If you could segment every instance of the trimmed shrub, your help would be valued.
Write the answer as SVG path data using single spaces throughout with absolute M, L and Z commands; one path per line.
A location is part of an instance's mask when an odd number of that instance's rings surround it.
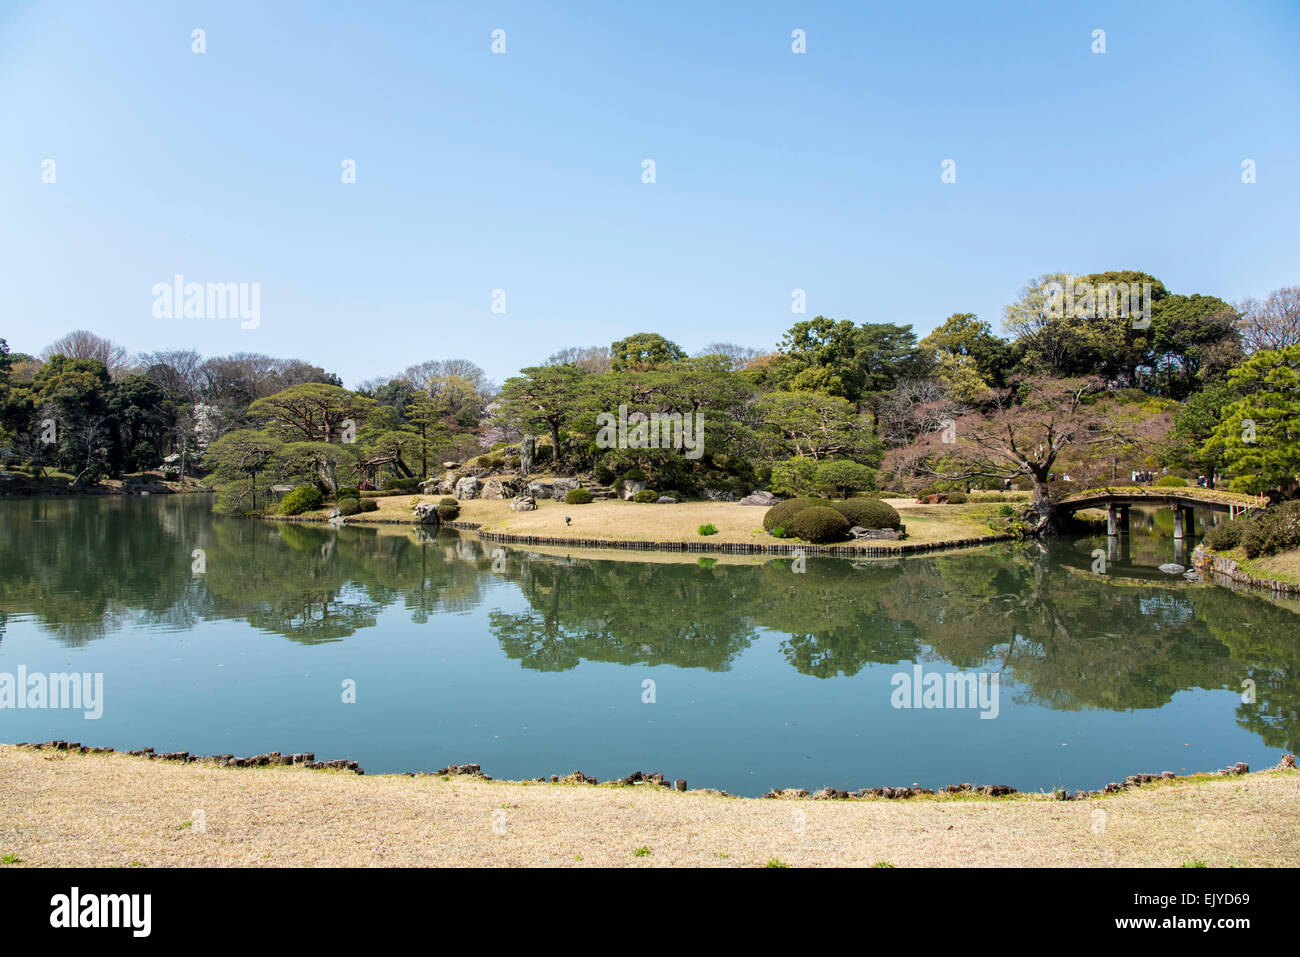
M 320 491 L 312 485 L 301 488 L 295 489 L 286 494 L 280 503 L 278 509 L 279 514 L 289 516 L 298 515 L 310 510 L 320 508 L 323 502 L 323 497 Z
M 634 468 L 623 473 L 622 478 L 631 481 L 647 481 L 647 477 L 644 471 L 638 468 Z
M 359 502 L 361 512 L 370 512 L 377 511 L 379 507 L 377 501 L 370 499 L 364 499 Z
M 1248 558 L 1270 555 L 1280 551 L 1300 548 L 1300 501 L 1293 501 L 1269 508 L 1261 513 L 1252 515 L 1242 532 L 1240 544 Z
M 576 488 L 568 491 L 565 496 L 565 500 L 566 504 L 574 505 L 587 504 L 593 500 L 592 492 L 584 488 Z
M 1224 551 L 1235 548 L 1241 544 L 1244 529 L 1249 520 L 1234 520 L 1214 525 L 1207 532 L 1204 538 L 1204 544 L 1210 549 Z
M 633 496 L 632 501 L 638 503 L 655 503 L 659 497 L 659 493 L 651 489 L 644 489 Z
M 446 522 L 454 521 L 458 519 L 460 515 L 460 510 L 458 505 L 439 504 L 436 509 L 438 515 L 440 520 Z
M 841 502 L 832 503 L 831 507 L 841 514 L 849 523 L 850 527 L 857 526 L 870 529 L 897 528 L 901 525 L 900 515 L 893 507 L 882 501 L 875 499 L 852 499 Z
M 947 493 L 947 498 L 948 504 L 965 504 L 968 500 L 967 494 L 963 491 L 951 491 Z
M 1155 487 L 1187 487 L 1188 483 L 1185 479 L 1172 475 L 1163 476 L 1154 483 Z
M 875 485 L 877 470 L 850 460 L 833 460 L 822 462 L 816 466 L 813 482 L 816 487 L 824 491 L 836 493 L 842 498 L 846 498 L 858 491 L 865 490 Z
M 386 491 L 395 492 L 412 492 L 417 490 L 421 480 L 417 477 L 387 477 L 382 484 L 382 489 Z
M 438 505 L 447 505 L 459 507 L 459 500 L 453 497 L 446 496 L 439 499 Z
M 715 525 L 709 523 L 700 525 L 697 531 L 702 536 L 707 536 L 717 534 L 718 530 Z
M 358 514 L 361 510 L 361 504 L 358 497 L 345 497 L 337 500 L 337 505 L 340 515 L 345 516 L 350 516 Z
M 799 511 L 790 521 L 788 528 L 789 534 L 809 542 L 820 543 L 841 541 L 849 537 L 850 526 L 848 521 L 837 509 L 821 506 L 813 506 Z
M 790 530 L 790 520 L 800 511 L 814 506 L 829 507 L 831 503 L 824 499 L 808 497 L 788 499 L 768 509 L 763 518 L 764 529 L 769 532 L 778 525 Z
M 360 498 L 360 490 L 356 487 L 340 487 L 335 494 L 335 498 L 336 502 L 346 498 Z

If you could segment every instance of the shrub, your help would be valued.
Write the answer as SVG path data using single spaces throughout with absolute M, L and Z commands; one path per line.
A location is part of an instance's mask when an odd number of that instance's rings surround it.
M 838 493 L 841 498 L 848 498 L 852 493 L 870 488 L 875 484 L 877 471 L 869 467 L 849 460 L 834 460 L 817 464 L 814 476 L 814 484 L 821 490 Z
M 385 479 L 382 484 L 382 488 L 387 491 L 402 492 L 412 492 L 417 490 L 420 482 L 419 477 L 390 477 Z
M 1300 501 L 1291 501 L 1251 516 L 1241 535 L 1241 545 L 1248 558 L 1270 555 L 1279 551 L 1300 548 Z
M 460 512 L 458 505 L 452 505 L 440 504 L 435 508 L 440 520 L 446 522 L 454 521 L 459 518 Z
M 850 527 L 857 526 L 870 529 L 897 528 L 901 525 L 900 515 L 893 507 L 882 501 L 875 499 L 851 499 L 846 501 L 834 503 L 830 506 L 840 513 L 849 523 Z
M 361 512 L 370 512 L 377 511 L 379 507 L 378 502 L 373 499 L 364 499 L 359 502 Z
M 1189 484 L 1185 479 L 1172 475 L 1163 476 L 1154 483 L 1155 487 L 1185 487 Z
M 770 532 L 779 525 L 790 530 L 790 519 L 800 511 L 807 508 L 817 506 L 825 507 L 831 505 L 827 500 L 818 498 L 806 497 L 789 499 L 769 508 L 765 514 L 763 521 L 764 529 Z
M 951 491 L 947 493 L 947 500 L 949 504 L 965 504 L 968 500 L 967 494 L 963 491 Z
M 337 505 L 340 515 L 345 516 L 350 516 L 358 514 L 361 510 L 361 504 L 358 498 L 354 497 L 345 497 L 337 500 Z
M 659 497 L 669 497 L 680 503 L 685 498 L 680 492 L 673 490 L 666 490 L 659 493 Z
M 447 505 L 459 507 L 459 500 L 453 497 L 445 496 L 440 498 L 438 504 L 441 505 Z
M 647 477 L 644 471 L 637 468 L 633 468 L 624 473 L 622 477 L 627 480 L 632 481 L 647 481 Z
M 821 506 L 813 506 L 799 511 L 790 521 L 788 528 L 790 534 L 806 541 L 817 543 L 841 541 L 849 536 L 850 525 L 847 519 L 837 509 Z
M 657 501 L 658 493 L 651 489 L 644 489 L 633 496 L 632 501 L 639 503 L 653 503 Z
M 697 531 L 702 536 L 707 536 L 717 534 L 718 530 L 715 525 L 709 523 L 700 525 Z
M 817 468 L 817 463 L 814 459 L 804 456 L 797 456 L 783 462 L 775 463 L 771 468 L 769 487 L 775 493 L 786 496 L 797 496 L 809 494 L 814 489 L 814 478 Z
M 360 498 L 360 490 L 356 487 L 340 487 L 335 494 L 336 503 L 346 498 Z
M 1240 545 L 1244 529 L 1249 520 L 1244 519 L 1225 522 L 1212 526 L 1207 532 L 1204 539 L 1204 543 L 1209 549 L 1224 551 L 1232 549 Z
M 593 472 L 595 480 L 601 484 L 607 486 L 612 484 L 616 480 L 616 475 L 614 471 L 606 465 L 602 463 L 596 465 Z
M 313 509 L 320 508 L 323 502 L 323 497 L 320 491 L 312 485 L 302 488 L 294 489 L 285 495 L 278 508 L 279 514 L 289 516 L 298 515 Z
M 574 505 L 587 504 L 593 500 L 592 492 L 584 488 L 576 488 L 568 491 L 565 496 L 565 500 L 566 504 Z

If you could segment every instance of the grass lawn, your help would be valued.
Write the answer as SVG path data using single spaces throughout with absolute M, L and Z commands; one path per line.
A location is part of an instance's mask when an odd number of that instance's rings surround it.
M 641 504 L 617 500 L 603 500 L 581 505 L 539 499 L 536 512 L 511 512 L 508 500 L 473 500 L 462 501 L 459 521 L 481 524 L 483 530 L 510 534 L 607 540 L 780 544 L 798 543 L 797 539 L 774 539 L 761 528 L 766 508 L 722 502 L 687 502 L 674 505 Z M 997 516 L 1001 500 L 957 505 L 918 505 L 913 499 L 889 499 L 907 527 L 907 542 L 924 543 L 991 535 L 988 521 Z M 435 501 L 442 496 L 414 496 L 407 494 L 377 499 L 380 510 L 350 518 L 351 523 L 377 519 L 413 521 L 411 506 L 415 501 Z M 711 523 L 719 529 L 716 535 L 700 536 L 698 527 Z M 878 541 L 870 544 L 888 547 L 897 543 Z
M 869 866 L 881 861 L 900 866 L 1174 866 L 1201 862 L 1210 867 L 1300 866 L 1300 772 L 1289 769 L 1227 777 L 1197 776 L 1153 783 L 1118 794 L 1065 803 L 1032 793 L 1000 798 L 950 795 L 906 799 L 782 800 L 726 797 L 698 790 L 681 793 L 647 785 L 628 786 L 489 782 L 467 777 L 375 776 L 292 767 L 227 768 L 149 760 L 120 754 L 85 755 L 0 746 L 0 867 L 249 866 L 766 866 L 773 860 L 793 866 Z M 806 827 L 791 828 L 794 810 L 802 812 Z
M 1285 551 L 1251 560 L 1245 557 L 1244 551 L 1239 547 L 1228 551 L 1219 553 L 1228 558 L 1236 560 L 1241 571 L 1261 579 L 1270 579 L 1300 585 L 1300 549 Z

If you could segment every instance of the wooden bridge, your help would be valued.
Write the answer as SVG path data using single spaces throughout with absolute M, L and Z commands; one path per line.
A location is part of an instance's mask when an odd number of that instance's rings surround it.
M 1117 536 L 1128 532 L 1130 506 L 1171 506 L 1174 516 L 1174 539 L 1179 541 L 1193 532 L 1194 510 L 1200 508 L 1229 513 L 1230 517 L 1264 508 L 1266 503 L 1264 497 L 1198 487 L 1156 487 L 1125 486 L 1092 489 L 1072 494 L 1059 501 L 1055 507 L 1059 514 L 1072 514 L 1083 509 L 1106 509 L 1108 518 L 1108 535 Z

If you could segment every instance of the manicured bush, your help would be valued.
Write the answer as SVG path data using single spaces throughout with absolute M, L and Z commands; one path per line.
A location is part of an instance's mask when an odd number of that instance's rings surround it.
M 278 510 L 279 514 L 289 516 L 298 515 L 310 510 L 320 508 L 323 502 L 323 497 L 320 491 L 312 485 L 301 488 L 295 489 L 286 494 L 280 503 Z
M 1204 544 L 1210 549 L 1222 551 L 1230 550 L 1240 545 L 1244 529 L 1249 523 L 1248 519 L 1243 519 L 1224 522 L 1212 526 L 1207 532 L 1204 538 Z
M 576 488 L 568 491 L 565 496 L 565 500 L 566 504 L 575 505 L 590 503 L 593 499 L 592 493 L 588 490 L 584 488 Z
M 440 498 L 438 504 L 441 505 L 447 505 L 459 508 L 459 500 L 453 497 L 445 496 Z
M 655 503 L 659 497 L 659 493 L 651 489 L 644 489 L 633 496 L 632 501 L 638 503 Z
M 1163 476 L 1154 483 L 1155 487 L 1187 487 L 1188 483 L 1185 479 L 1172 475 Z
M 831 507 L 840 513 L 849 523 L 850 527 L 856 526 L 870 529 L 897 528 L 901 525 L 900 515 L 893 507 L 882 501 L 874 499 L 852 499 L 841 502 L 832 503 Z
M 702 536 L 707 536 L 717 534 L 718 530 L 715 525 L 709 523 L 700 525 L 697 532 Z
M 337 505 L 340 515 L 345 516 L 350 516 L 358 514 L 362 510 L 359 498 L 355 497 L 344 497 L 337 500 Z
M 968 497 L 966 493 L 962 491 L 958 491 L 954 490 L 947 493 L 947 498 L 948 504 L 964 504 L 968 502 Z
M 373 499 L 364 499 L 360 501 L 360 512 L 370 512 L 377 511 L 379 507 L 377 502 Z
M 827 507 L 831 504 L 825 499 L 809 497 L 788 499 L 768 509 L 764 516 L 763 523 L 765 530 L 770 532 L 779 525 L 785 527 L 788 531 L 790 527 L 790 519 L 800 511 L 807 508 L 816 506 Z
M 1292 501 L 1268 509 L 1262 512 L 1251 515 L 1241 535 L 1241 545 L 1248 559 L 1270 555 L 1280 551 L 1300 548 L 1300 501 Z
M 360 490 L 356 487 L 340 487 L 335 494 L 335 500 L 338 502 L 346 498 L 360 498 Z
M 458 519 L 460 515 L 460 508 L 456 505 L 439 504 L 436 509 L 438 515 L 440 520 L 446 522 L 454 521 Z
M 842 541 L 849 537 L 850 526 L 848 520 L 837 510 L 831 507 L 815 506 L 800 510 L 790 521 L 788 530 L 791 535 L 809 542 L 820 543 Z
M 875 469 L 849 460 L 834 460 L 820 463 L 816 467 L 813 480 L 816 487 L 824 491 L 837 494 L 842 498 L 846 498 L 855 492 L 871 488 L 875 483 L 877 473 Z
M 391 492 L 412 492 L 417 490 L 421 480 L 417 477 L 400 477 L 390 476 L 383 481 L 382 486 L 383 490 Z
M 623 473 L 622 478 L 631 481 L 647 481 L 647 477 L 644 471 L 638 468 L 634 468 Z

